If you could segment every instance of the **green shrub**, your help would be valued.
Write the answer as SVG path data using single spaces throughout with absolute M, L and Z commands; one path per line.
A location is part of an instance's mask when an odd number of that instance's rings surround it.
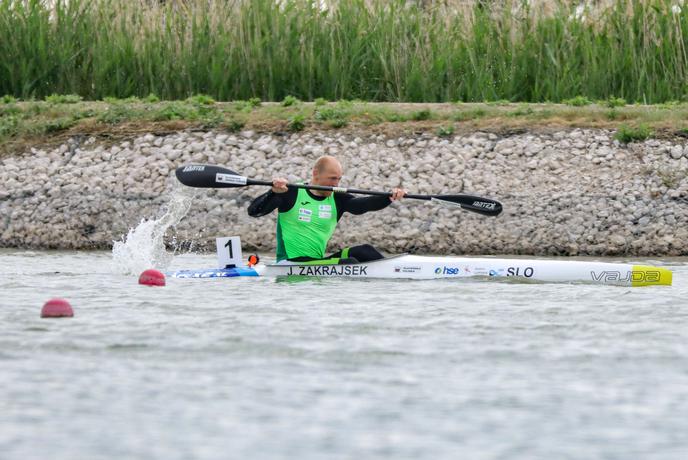
M 351 115 L 353 108 L 353 104 L 348 101 L 342 100 L 331 106 L 322 106 L 317 109 L 314 115 L 314 118 L 319 121 L 342 120 L 346 120 Z
M 201 123 L 204 128 L 215 128 L 222 125 L 224 121 L 224 118 L 222 114 L 216 111 L 212 111 L 211 113 L 205 114 L 201 117 Z
M 423 110 L 413 112 L 411 115 L 411 119 L 415 121 L 421 121 L 428 120 L 432 118 L 432 113 L 431 111 L 427 109 L 423 109 Z
M 335 107 L 327 107 L 317 110 L 314 115 L 314 118 L 319 121 L 325 121 L 337 119 L 344 119 L 348 117 L 348 112 L 339 109 Z
M 615 109 L 610 109 L 612 110 L 607 111 L 606 116 L 608 120 L 613 121 L 618 119 L 619 117 L 619 111 Z
M 154 121 L 183 120 L 193 121 L 198 119 L 198 112 L 193 107 L 177 102 L 172 102 L 166 104 L 154 113 L 153 117 Z
M 508 116 L 513 117 L 518 117 L 531 115 L 535 112 L 534 111 L 531 107 L 527 106 L 520 106 L 515 110 L 508 113 Z
M 562 102 L 566 105 L 578 107 L 590 105 L 593 103 L 591 100 L 584 96 L 578 96 L 570 99 L 566 99 Z
M 450 116 L 453 121 L 461 122 L 469 120 L 478 119 L 484 117 L 488 112 L 484 109 L 475 109 L 473 110 L 456 112 Z
M 233 132 L 237 132 L 244 128 L 245 124 L 243 121 L 235 119 L 230 119 L 223 123 L 223 124 L 225 128 L 229 131 Z
M 441 126 L 437 128 L 436 133 L 438 136 L 443 137 L 448 137 L 454 134 L 454 127 L 450 125 L 448 126 Z
M 295 97 L 290 95 L 289 95 L 285 97 L 281 103 L 282 107 L 287 107 L 299 104 L 301 101 Z
M 338 129 L 343 127 L 347 125 L 348 121 L 345 119 L 337 118 L 339 119 L 334 119 L 330 120 L 327 124 L 332 127 Z
M 207 95 L 202 94 L 198 94 L 187 98 L 187 102 L 189 103 L 203 106 L 204 105 L 211 105 L 215 104 L 215 100 L 211 97 Z
M 385 121 L 392 122 L 405 122 L 411 120 L 410 116 L 404 113 L 396 112 L 397 111 L 393 111 L 391 112 L 384 112 L 384 117 Z
M 623 144 L 638 141 L 643 141 L 651 137 L 653 134 L 652 130 L 646 125 L 641 125 L 637 127 L 630 127 L 626 125 L 622 125 L 618 130 L 614 137 L 620 142 L 625 143 Z
M 305 117 L 301 114 L 297 114 L 290 118 L 288 123 L 288 127 L 290 131 L 297 132 L 302 131 L 305 127 Z
M 13 104 L 6 104 L 8 105 L 1 106 L 0 109 L 0 117 L 3 117 L 13 115 L 18 115 L 22 113 L 23 112 L 20 107 L 17 106 Z
M 121 103 L 115 104 L 110 104 L 106 110 L 97 117 L 97 120 L 100 122 L 110 124 L 117 124 L 132 119 L 134 115 L 131 110 Z
M 81 110 L 73 112 L 73 118 L 76 120 L 95 117 L 97 113 L 95 110 L 89 109 L 84 109 L 86 110 Z
M 66 95 L 53 94 L 45 98 L 46 102 L 53 104 L 72 104 L 77 103 L 82 101 L 82 97 L 78 95 L 72 95 L 74 94 Z
M 625 99 L 621 98 L 616 98 L 612 96 L 606 100 L 605 105 L 610 108 L 614 108 L 621 107 L 625 106 L 627 103 Z
M 62 131 L 70 128 L 76 124 L 76 120 L 70 117 L 62 117 L 58 118 L 49 120 L 43 124 L 44 132 L 47 133 L 52 133 Z
M 19 118 L 16 116 L 4 116 L 0 118 L 0 139 L 4 138 L 11 137 L 17 134 L 19 125 Z

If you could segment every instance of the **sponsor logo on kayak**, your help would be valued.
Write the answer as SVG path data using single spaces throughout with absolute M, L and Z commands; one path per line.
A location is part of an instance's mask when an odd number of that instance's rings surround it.
M 435 270 L 435 274 L 442 275 L 459 275 L 461 270 L 457 267 L 450 267 L 444 266 L 442 267 L 437 267 Z
M 523 277 L 528 278 L 532 277 L 534 273 L 534 269 L 531 267 L 526 267 L 522 269 L 521 267 L 511 267 L 507 268 L 507 275 L 505 276 L 519 276 Z
M 183 172 L 187 172 L 204 171 L 205 167 L 206 166 L 200 165 L 191 165 L 184 167 Z
M 290 266 L 287 275 L 296 276 L 367 276 L 367 265 L 322 265 L 318 266 Z
M 421 267 L 419 266 L 412 266 L 408 267 L 404 266 L 395 266 L 394 268 L 394 272 L 399 273 L 413 273 L 421 271 Z
M 493 277 L 498 276 L 504 276 L 504 273 L 505 269 L 501 269 L 493 269 L 489 270 L 489 276 Z
M 599 272 L 591 271 L 591 280 L 599 282 L 613 282 L 617 281 L 628 282 L 660 282 L 661 274 L 659 271 L 649 270 L 644 271 L 628 271 L 624 273 L 617 271 L 603 271 Z
M 489 210 L 495 210 L 496 204 L 491 202 L 475 201 L 474 201 L 472 205 L 476 207 L 477 207 Z

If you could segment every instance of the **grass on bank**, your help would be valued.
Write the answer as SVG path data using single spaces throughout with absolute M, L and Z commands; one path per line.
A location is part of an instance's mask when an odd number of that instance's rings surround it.
M 235 132 L 246 129 L 274 132 L 297 132 L 310 129 L 371 131 L 392 134 L 428 132 L 445 137 L 471 130 L 485 130 L 499 132 L 536 128 L 589 127 L 616 129 L 616 139 L 625 143 L 661 136 L 688 136 L 688 103 L 675 103 L 656 105 L 624 105 L 617 99 L 578 104 L 515 104 L 502 101 L 495 103 L 399 104 L 341 100 L 332 103 L 321 99 L 311 104 L 287 97 L 281 102 L 267 103 L 255 98 L 244 101 L 218 102 L 206 95 L 197 95 L 181 101 L 161 101 L 152 94 L 142 100 L 134 97 L 125 99 L 107 98 L 103 101 L 83 101 L 71 95 L 51 95 L 43 101 L 20 101 L 13 97 L 0 97 L 0 151 L 14 150 L 18 146 L 45 143 L 53 139 L 79 134 L 112 136 L 117 133 L 124 135 L 152 131 L 156 132 L 186 129 L 197 129 Z
M 600 2 L 553 0 L 439 1 L 413 0 L 165 0 L 0 0 L 0 54 L 6 65 L 0 65 L 0 93 L 26 99 L 73 93 L 91 101 L 109 96 L 142 98 L 152 92 L 168 100 L 184 99 L 188 94 L 205 93 L 220 101 L 257 98 L 285 102 L 287 95 L 309 102 L 318 97 L 392 102 L 507 101 L 521 102 L 565 101 L 583 95 L 588 100 L 619 98 L 645 104 L 688 99 L 688 6 L 677 0 L 615 0 Z

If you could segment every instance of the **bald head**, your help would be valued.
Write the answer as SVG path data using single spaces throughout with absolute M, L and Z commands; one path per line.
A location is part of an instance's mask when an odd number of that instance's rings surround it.
M 320 156 L 316 161 L 313 169 L 319 171 L 317 172 L 322 172 L 326 169 L 338 168 L 341 170 L 342 168 L 341 163 L 334 157 L 329 155 Z
M 312 179 L 311 183 L 315 185 L 322 185 L 334 187 L 338 186 L 343 174 L 343 169 L 339 161 L 334 156 L 325 155 L 317 159 L 312 172 Z M 329 196 L 332 192 L 320 191 L 312 193 L 322 196 Z

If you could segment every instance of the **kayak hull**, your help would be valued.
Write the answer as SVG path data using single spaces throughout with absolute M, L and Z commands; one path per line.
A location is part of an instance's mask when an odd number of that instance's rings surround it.
M 508 278 L 516 280 L 551 283 L 585 283 L 626 286 L 672 285 L 672 272 L 666 268 L 643 265 L 599 262 L 559 260 L 479 258 L 444 257 L 401 255 L 365 263 L 342 265 L 286 264 L 258 265 L 252 268 L 245 267 L 201 270 L 184 270 L 170 273 L 168 276 L 175 278 L 207 278 L 252 276 L 275 277 L 334 277 L 390 279 L 459 279 L 475 277 L 492 278 Z

